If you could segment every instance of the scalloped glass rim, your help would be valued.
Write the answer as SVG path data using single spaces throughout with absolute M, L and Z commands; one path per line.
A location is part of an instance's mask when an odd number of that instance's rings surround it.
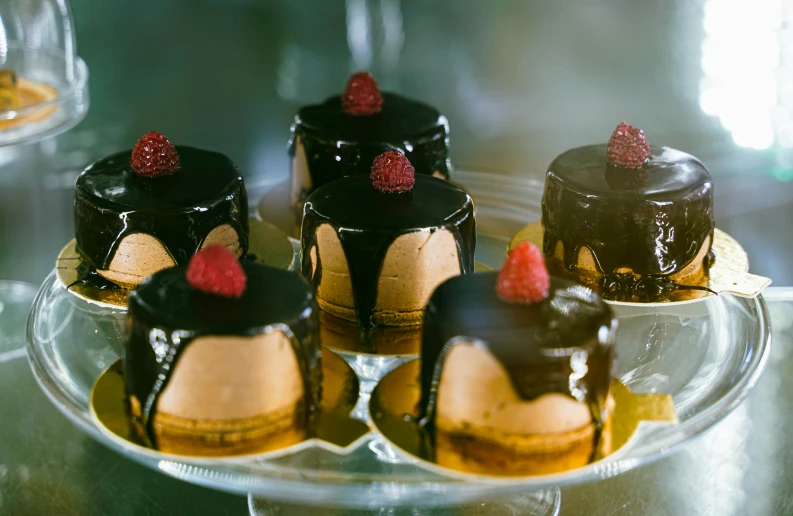
M 52 273 L 40 288 L 28 322 L 27 341 L 29 359 L 34 375 L 49 398 L 67 417 L 100 442 L 135 461 L 191 483 L 235 493 L 251 493 L 272 499 L 353 507 L 457 505 L 476 500 L 506 496 L 551 487 L 589 482 L 612 476 L 660 458 L 722 419 L 745 398 L 760 376 L 770 351 L 769 315 L 762 295 L 754 299 L 720 296 L 681 307 L 614 307 L 626 330 L 619 353 L 626 360 L 618 376 L 634 390 L 658 388 L 660 372 L 673 377 L 680 368 L 677 351 L 683 346 L 695 375 L 670 380 L 668 393 L 673 391 L 681 423 L 673 427 L 648 431 L 622 457 L 563 474 L 529 479 L 465 482 L 430 473 L 402 459 L 378 436 L 345 458 L 335 455 L 296 455 L 283 460 L 238 462 L 209 466 L 186 460 L 181 461 L 145 456 L 117 447 L 93 425 L 86 402 L 93 381 L 104 368 L 99 366 L 119 355 L 118 329 L 123 325 L 123 311 L 93 307 L 68 294 Z M 519 228 L 538 217 L 540 183 L 522 178 L 465 172 L 457 174 L 477 198 L 482 238 L 505 248 L 513 226 Z M 663 329 L 677 347 L 663 348 L 667 355 L 642 359 L 634 342 L 644 331 L 644 318 Z M 68 334 L 86 324 L 100 321 L 107 338 L 78 332 L 68 338 Z M 688 317 L 699 324 L 675 326 Z M 677 343 L 679 334 L 687 337 Z M 499 191 L 506 191 L 502 200 Z

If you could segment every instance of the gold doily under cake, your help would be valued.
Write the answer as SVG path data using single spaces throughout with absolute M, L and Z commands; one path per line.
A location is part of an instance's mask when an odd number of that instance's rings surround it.
M 114 285 L 110 285 L 105 288 L 101 288 L 88 282 L 81 282 L 81 275 L 80 268 L 82 261 L 76 250 L 76 242 L 73 238 L 61 251 L 56 261 L 56 274 L 58 279 L 71 293 L 80 298 L 91 303 L 110 308 L 121 308 L 126 307 L 130 290 Z M 270 223 L 251 218 L 249 222 L 249 241 L 248 256 L 253 258 L 256 262 L 286 270 L 291 267 L 294 259 L 294 250 L 288 237 L 280 230 Z
M 746 253 L 738 242 L 724 231 L 715 228 L 712 249 L 715 258 L 708 271 L 708 278 L 707 283 L 701 286 L 708 288 L 712 293 L 705 291 L 695 291 L 699 294 L 695 298 L 677 301 L 665 301 L 657 303 L 646 303 L 615 301 L 605 298 L 609 303 L 628 305 L 645 305 L 661 304 L 666 305 L 693 302 L 706 297 L 725 292 L 744 297 L 755 297 L 771 283 L 771 279 L 749 273 L 749 261 Z M 538 221 L 527 226 L 516 233 L 512 238 L 509 245 L 510 250 L 522 242 L 527 241 L 542 248 L 544 233 L 542 223 Z
M 195 458 L 203 460 L 220 460 L 237 459 L 244 456 L 273 457 L 317 446 L 342 454 L 355 448 L 355 444 L 371 430 L 365 423 L 352 419 L 349 415 L 359 396 L 359 384 L 356 375 L 347 363 L 333 352 L 327 351 L 323 353 L 322 374 L 322 390 L 324 391 L 321 408 L 315 416 L 313 435 L 305 436 L 296 445 L 294 440 L 279 438 L 248 443 L 231 443 L 226 447 L 203 442 L 200 437 L 192 438 L 187 437 L 176 447 L 166 453 L 148 447 L 135 432 L 126 408 L 125 398 L 124 367 L 120 359 L 102 373 L 93 386 L 90 401 L 92 416 L 100 430 L 107 436 L 126 448 L 132 447 L 166 457 Z
M 444 454 L 457 456 L 458 460 L 449 461 L 461 469 L 444 467 L 428 456 L 428 444 L 431 440 L 417 422 L 419 416 L 417 412 L 421 396 L 420 371 L 422 361 L 418 359 L 400 366 L 384 377 L 373 391 L 370 402 L 370 409 L 373 425 L 390 444 L 428 470 L 437 473 L 474 480 L 486 478 L 519 478 L 533 475 L 517 472 L 513 463 L 507 468 L 503 468 L 504 461 L 496 458 L 491 461 L 487 454 L 471 454 L 471 447 L 478 445 L 470 440 L 464 441 L 446 440 Z M 652 422 L 669 425 L 676 424 L 677 418 L 672 397 L 666 394 L 635 394 L 617 380 L 613 380 L 610 393 L 613 403 L 612 416 L 609 423 L 604 426 L 596 461 L 619 452 L 636 432 L 641 422 Z M 457 450 L 449 447 L 460 446 Z M 602 446 L 605 441 L 609 446 Z

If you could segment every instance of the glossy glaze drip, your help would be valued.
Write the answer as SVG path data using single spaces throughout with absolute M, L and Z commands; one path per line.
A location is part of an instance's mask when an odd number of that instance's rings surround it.
M 316 246 L 317 230 L 322 223 L 330 224 L 336 231 L 347 259 L 355 304 L 360 324 L 365 327 L 373 326 L 372 318 L 377 297 L 377 286 L 384 259 L 392 243 L 401 235 L 417 231 L 435 231 L 443 229 L 450 231 L 456 241 L 461 273 L 472 273 L 474 265 L 475 229 L 473 202 L 467 194 L 447 181 L 427 176 L 417 176 L 413 191 L 407 193 L 389 194 L 376 191 L 366 177 L 347 177 L 326 185 L 310 195 L 305 204 L 302 233 L 302 268 L 304 276 L 311 279 L 315 289 L 320 285 L 322 271 L 321 258 L 317 252 L 317 267 L 313 274 L 310 250 Z
M 570 150 L 557 157 L 549 167 L 542 204 L 545 255 L 553 256 L 558 241 L 564 245 L 564 265 L 568 271 L 576 271 L 579 251 L 584 246 L 592 252 L 598 271 L 604 275 L 601 285 L 603 295 L 611 293 L 616 298 L 632 297 L 635 292 L 648 300 L 653 300 L 677 288 L 667 277 L 683 270 L 696 256 L 715 228 L 713 217 L 713 191 L 710 175 L 702 163 L 691 155 L 665 147 L 651 147 L 650 160 L 640 169 L 632 170 L 615 167 L 606 163 L 606 145 L 593 145 Z M 637 278 L 617 271 L 626 267 L 643 277 Z
M 598 429 L 606 413 L 606 403 L 615 360 L 611 344 L 615 322 L 611 309 L 589 289 L 564 279 L 552 278 L 549 296 L 541 303 L 527 304 L 506 303 L 498 297 L 495 290 L 497 271 L 452 278 L 438 287 L 427 305 L 422 345 L 421 400 L 419 409 L 422 425 L 431 431 L 434 423 L 436 394 L 444 359 L 456 341 L 480 341 L 506 369 L 517 393 L 523 400 L 531 400 L 545 393 L 561 393 L 588 404 Z
M 146 430 L 152 445 L 156 447 L 153 423 L 159 396 L 164 390 L 181 355 L 194 339 L 203 336 L 256 336 L 272 325 L 285 325 L 291 332 L 291 340 L 304 382 L 304 414 L 307 427 L 310 414 L 319 406 L 320 391 L 319 343 L 316 338 L 318 327 L 318 313 L 308 284 L 296 274 L 253 263 L 243 263 L 247 278 L 247 289 L 238 300 L 215 296 L 191 289 L 185 278 L 186 267 L 176 267 L 159 272 L 147 279 L 130 295 L 129 302 L 125 365 L 127 394 L 140 400 L 142 411 L 141 423 Z
M 217 226 L 229 223 L 237 232 L 243 253 L 248 246 L 247 196 L 243 180 L 236 165 L 222 154 L 181 146 L 177 148 L 181 162 L 180 170 L 174 175 L 152 178 L 139 176 L 132 171 L 130 165 L 130 151 L 122 152 L 97 162 L 84 171 L 77 179 L 75 201 L 75 231 L 78 251 L 86 264 L 95 269 L 107 269 L 119 244 L 124 237 L 133 233 L 146 233 L 158 239 L 178 265 L 186 264 L 189 259 L 201 246 L 206 236 Z
M 299 112 L 292 127 L 292 137 L 290 141 L 290 155 L 294 156 L 296 141 L 299 137 L 304 147 L 311 179 L 310 191 L 341 177 L 358 174 L 368 174 L 375 157 L 387 150 L 399 150 L 407 156 L 417 173 L 430 175 L 437 174 L 447 179 L 451 168 L 448 152 L 449 140 L 448 121 L 434 108 L 392 93 L 385 93 L 382 112 L 368 116 L 352 116 L 342 110 L 340 96 L 331 97 L 321 104 L 304 107 Z

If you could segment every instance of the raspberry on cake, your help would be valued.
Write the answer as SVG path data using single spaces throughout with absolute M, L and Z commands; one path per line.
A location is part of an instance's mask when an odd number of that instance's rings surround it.
M 537 249 L 527 244 L 514 249 L 501 272 L 489 272 L 451 278 L 437 288 L 427 304 L 421 352 L 421 422 L 431 437 L 434 459 L 439 465 L 457 470 L 490 475 L 521 475 L 548 474 L 583 466 L 593 459 L 597 449 L 608 447 L 599 437 L 611 419 L 609 391 L 614 360 L 612 344 L 617 323 L 608 305 L 586 287 L 558 278 L 549 277 Z
M 144 176 L 154 177 L 162 175 L 171 175 L 178 171 L 180 163 L 178 153 L 169 139 L 165 135 L 153 131 L 148 133 L 139 139 L 132 151 L 130 162 L 133 171 Z
M 378 84 L 373 76 L 367 72 L 359 72 L 352 75 L 348 80 L 342 95 L 342 107 L 345 113 L 352 115 L 361 116 L 372 115 L 381 111 L 383 103 L 383 98 Z
M 201 247 L 214 244 L 224 246 L 239 257 L 247 251 L 248 241 L 247 196 L 242 176 L 234 163 L 223 154 L 182 146 L 175 146 L 162 133 L 150 132 L 142 137 L 132 150 L 116 154 L 92 164 L 77 178 L 74 211 L 77 250 L 85 267 L 107 280 L 124 288 L 133 288 L 146 277 L 165 268 L 185 264 Z
M 217 245 L 206 246 L 193 256 L 189 262 L 186 275 L 188 282 L 194 289 L 226 297 L 240 297 L 245 290 L 247 279 L 243 269 L 236 256 L 223 246 Z
M 409 159 L 395 153 L 386 153 L 376 159 L 369 177 L 354 176 L 343 178 L 323 186 L 310 195 L 306 202 L 302 230 L 302 272 L 314 285 L 319 306 L 333 315 L 369 327 L 375 325 L 407 325 L 420 324 L 425 304 L 435 286 L 451 276 L 473 272 L 473 256 L 475 244 L 475 224 L 472 200 L 467 194 L 447 181 L 425 175 L 413 175 Z
M 509 255 L 501 270 L 497 279 L 496 290 L 500 298 L 506 301 L 531 303 L 540 301 L 547 297 L 550 284 L 550 277 L 547 271 L 542 253 L 537 247 L 530 243 L 523 242 L 510 251 Z
M 558 156 L 549 166 L 542 203 L 543 250 L 552 273 L 573 278 L 597 290 L 608 299 L 622 301 L 652 301 L 692 295 L 706 280 L 715 223 L 713 217 L 713 189 L 710 174 L 703 164 L 693 156 L 671 148 L 650 146 L 642 131 L 623 122 L 615 130 L 608 144 L 592 145 L 572 149 Z
M 412 189 L 415 182 L 415 169 L 404 155 L 395 151 L 388 151 L 376 157 L 371 168 L 370 178 L 375 189 L 379 191 L 387 193 L 408 192 Z
M 180 454 L 227 455 L 268 451 L 298 443 L 305 438 L 311 413 L 320 406 L 318 314 L 309 285 L 296 274 L 254 263 L 240 264 L 231 252 L 220 246 L 211 246 L 198 252 L 188 265 L 163 270 L 146 279 L 130 294 L 124 368 L 129 411 L 136 433 L 159 450 Z
M 297 225 L 302 215 L 302 206 L 307 196 L 316 189 L 336 179 L 347 176 L 368 174 L 374 158 L 387 150 L 394 150 L 406 155 L 418 175 L 424 174 L 448 178 L 451 167 L 449 156 L 449 128 L 447 120 L 436 108 L 394 93 L 382 92 L 373 76 L 366 72 L 359 72 L 350 77 L 342 94 L 331 97 L 321 103 L 302 107 L 295 117 L 289 146 L 291 159 L 291 203 L 295 211 Z

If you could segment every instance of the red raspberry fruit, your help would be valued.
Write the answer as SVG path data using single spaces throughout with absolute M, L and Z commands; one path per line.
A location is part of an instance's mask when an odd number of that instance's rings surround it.
M 239 261 L 233 253 L 223 246 L 219 245 L 210 245 L 198 251 L 191 259 L 188 265 L 186 276 L 188 282 L 193 288 L 207 293 L 230 298 L 239 297 L 245 292 L 247 278 Z
M 536 303 L 547 297 L 550 284 L 550 277 L 545 265 L 545 261 L 541 250 L 536 246 L 527 242 L 523 242 L 510 251 L 508 258 L 502 267 L 497 279 L 496 290 L 499 297 L 507 302 L 526 303 Z
M 179 168 L 180 162 L 179 156 L 174 146 L 166 136 L 160 133 L 152 131 L 148 133 L 139 139 L 132 151 L 131 160 L 131 167 L 137 174 L 149 177 L 154 177 L 173 174 L 177 172 Z
M 375 189 L 382 192 L 391 193 L 398 193 L 410 191 L 415 183 L 415 172 L 414 168 L 403 154 L 395 151 L 387 151 L 375 158 L 371 169 L 370 178 Z
M 621 122 L 614 131 L 607 145 L 607 157 L 608 161 L 617 166 L 628 168 L 639 168 L 645 163 L 649 156 L 650 152 L 649 145 L 642 130 Z
M 381 111 L 383 103 L 383 99 L 377 82 L 373 76 L 367 72 L 359 72 L 352 75 L 347 82 L 342 97 L 342 107 L 345 112 L 349 114 L 358 116 L 363 115 L 372 115 Z

